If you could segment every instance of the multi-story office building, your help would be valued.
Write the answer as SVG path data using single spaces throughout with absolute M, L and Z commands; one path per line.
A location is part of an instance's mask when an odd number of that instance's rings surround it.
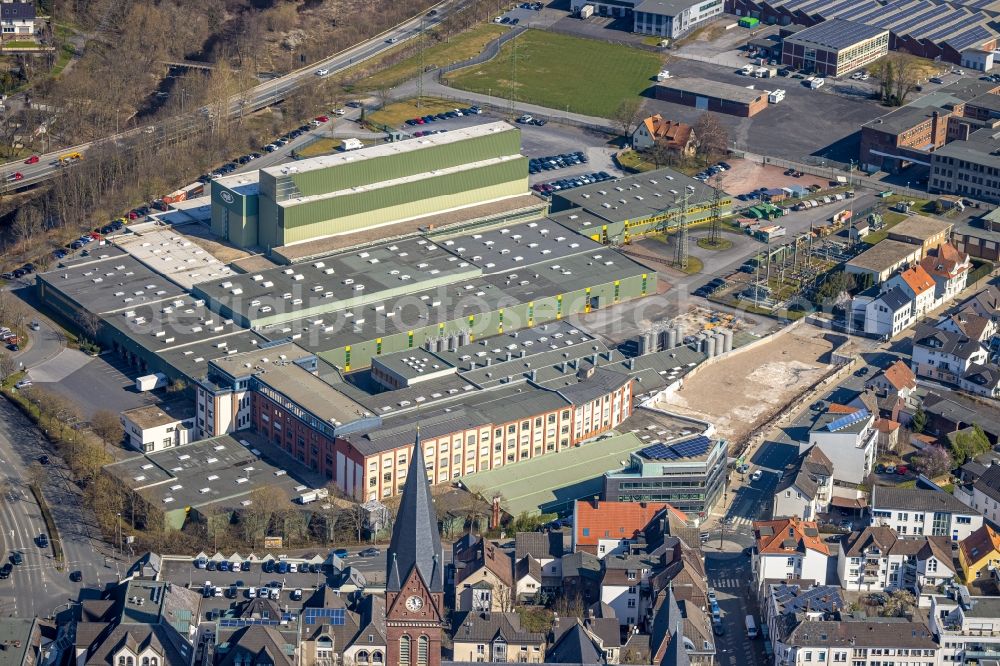
M 604 498 L 610 501 L 633 502 L 665 502 L 693 517 L 705 518 L 721 497 L 726 478 L 728 446 L 725 440 L 700 436 L 668 443 L 651 439 L 646 447 L 631 454 L 627 466 L 620 470 L 608 472 L 604 475 Z M 625 426 L 637 433 L 649 434 L 657 432 L 657 412 L 651 409 L 640 408 L 635 410 Z

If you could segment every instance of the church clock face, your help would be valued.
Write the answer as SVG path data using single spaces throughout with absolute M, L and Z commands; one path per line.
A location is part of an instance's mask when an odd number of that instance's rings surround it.
M 407 609 L 412 612 L 417 612 L 422 608 L 424 603 L 422 598 L 418 596 L 411 596 L 406 599 L 405 604 Z

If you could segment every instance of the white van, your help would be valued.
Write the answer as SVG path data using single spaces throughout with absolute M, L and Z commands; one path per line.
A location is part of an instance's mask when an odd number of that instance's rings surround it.
M 747 615 L 745 619 L 747 634 L 748 638 L 752 639 L 757 637 L 758 633 L 754 617 L 753 615 Z

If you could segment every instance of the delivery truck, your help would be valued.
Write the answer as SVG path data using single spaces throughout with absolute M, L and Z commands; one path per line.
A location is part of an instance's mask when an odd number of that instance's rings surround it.
M 155 373 L 149 375 L 141 376 L 135 379 L 136 390 L 140 392 L 144 392 L 166 387 L 168 384 L 168 379 L 166 375 L 162 373 Z

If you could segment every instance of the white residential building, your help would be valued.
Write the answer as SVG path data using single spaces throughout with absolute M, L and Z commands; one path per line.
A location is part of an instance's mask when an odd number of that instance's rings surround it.
M 981 342 L 960 332 L 955 332 L 928 325 L 919 325 L 914 336 L 911 366 L 917 377 L 933 379 L 956 385 L 961 385 L 966 374 L 975 366 L 984 366 L 988 360 L 988 351 Z
M 193 405 L 185 402 L 177 402 L 144 406 L 122 412 L 120 418 L 128 444 L 136 450 L 148 453 L 183 445 L 195 440 L 195 410 Z
M 766 581 L 776 581 L 796 579 L 810 581 L 821 586 L 827 582 L 827 565 L 830 554 L 829 549 L 820 536 L 815 522 L 807 522 L 797 518 L 787 518 L 768 521 L 754 522 L 755 542 L 752 564 L 758 589 L 764 589 Z
M 984 596 L 970 596 L 965 586 L 952 586 L 946 595 L 931 595 L 921 598 L 921 606 L 929 605 L 930 628 L 941 645 L 941 664 L 983 664 L 987 660 L 1000 660 L 1000 597 Z
M 901 289 L 895 288 L 880 290 L 877 285 L 855 296 L 852 302 L 852 312 L 853 322 L 862 328 L 865 333 L 891 338 L 913 325 L 917 321 L 914 301 Z
M 849 535 L 838 556 L 838 574 L 843 588 L 847 590 L 877 592 L 905 589 L 918 593 L 926 585 L 936 585 L 953 580 L 956 574 L 947 537 L 926 537 L 902 539 L 890 527 L 870 526 L 861 531 Z
M 775 666 L 884 666 L 888 664 L 905 664 L 909 666 L 938 666 L 939 647 L 927 625 L 922 622 L 896 621 L 896 618 L 872 618 L 862 621 L 803 621 L 787 632 L 774 637 Z
M 972 485 L 970 498 L 966 503 L 974 510 L 980 513 L 994 525 L 1000 525 L 1000 465 L 991 465 Z
M 921 265 L 917 264 L 903 271 L 892 277 L 883 285 L 883 289 L 887 291 L 898 288 L 914 303 L 913 314 L 918 319 L 934 308 L 936 303 L 935 294 L 935 281 L 924 269 Z
M 612 607 L 621 626 L 635 626 L 650 610 L 651 596 L 649 589 L 649 576 L 653 564 L 644 558 L 628 555 L 611 555 L 603 558 L 603 571 L 601 583 L 600 601 Z
M 866 409 L 860 408 L 848 414 L 827 412 L 820 415 L 810 429 L 808 442 L 800 442 L 800 453 L 813 446 L 818 447 L 833 464 L 834 480 L 855 486 L 865 479 L 873 468 L 879 431 L 874 427 L 875 417 Z
M 872 490 L 870 502 L 871 524 L 892 528 L 900 537 L 917 536 L 942 536 L 954 541 L 962 541 L 983 525 L 983 516 L 952 495 L 940 490 L 911 488 L 911 489 L 875 485 Z
M 948 301 L 958 296 L 961 291 L 965 288 L 971 263 L 969 255 L 960 251 L 948 242 L 933 250 L 921 260 L 920 265 L 930 276 L 935 281 L 935 300 L 940 303 Z
M 808 521 L 815 521 L 818 514 L 828 511 L 833 489 L 833 464 L 819 447 L 811 447 L 799 455 L 798 459 L 786 469 L 775 490 L 772 517 L 796 517 Z
M 36 10 L 34 2 L 5 1 L 0 3 L 0 26 L 2 26 L 2 34 L 4 39 L 14 39 L 35 33 Z

